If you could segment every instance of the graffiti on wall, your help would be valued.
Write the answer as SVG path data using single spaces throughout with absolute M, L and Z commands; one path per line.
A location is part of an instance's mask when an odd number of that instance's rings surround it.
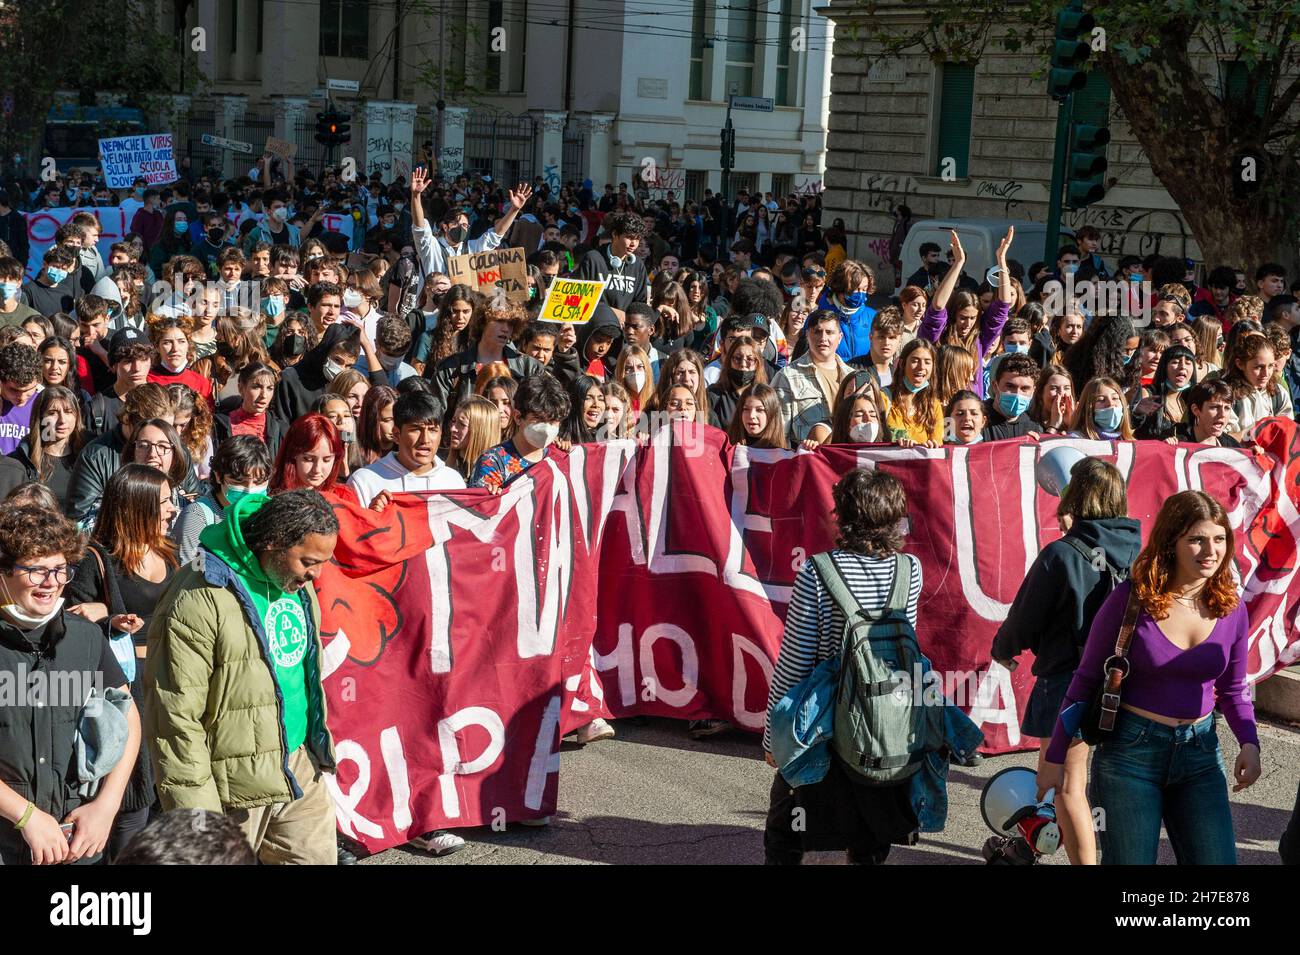
M 1189 256 L 1194 239 L 1181 215 L 1173 210 L 1146 210 L 1127 207 L 1108 208 L 1093 207 L 1082 210 L 1064 212 L 1062 222 L 1066 227 L 1076 230 L 1085 225 L 1094 225 L 1101 232 L 1101 242 L 1098 252 L 1105 257 L 1131 255 L 1142 257 L 1153 254 L 1163 254 L 1178 257 Z
M 864 187 L 867 197 L 867 209 L 890 212 L 894 206 L 907 201 L 908 197 L 918 194 L 918 187 L 913 177 L 888 174 L 873 174 L 867 177 Z
M 1010 212 L 1021 204 L 1017 197 L 1023 188 L 1023 184 L 1015 180 L 999 181 L 986 181 L 981 181 L 977 189 L 977 196 L 1003 200 L 1003 218 L 1011 218 Z

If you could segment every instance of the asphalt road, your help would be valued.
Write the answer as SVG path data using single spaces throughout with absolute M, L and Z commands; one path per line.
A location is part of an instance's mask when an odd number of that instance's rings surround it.
M 362 864 L 501 865 L 575 864 L 761 864 L 762 830 L 773 771 L 764 763 L 756 735 L 735 733 L 697 742 L 688 739 L 685 722 L 650 718 L 640 723 L 616 721 L 617 739 L 580 747 L 567 742 L 562 751 L 558 810 L 550 827 L 536 829 L 513 824 L 500 833 L 485 827 L 459 831 L 470 844 L 459 852 L 438 860 L 414 848 L 398 847 L 364 860 Z M 1300 771 L 1300 731 L 1283 724 L 1260 724 L 1264 774 L 1251 789 L 1231 796 L 1240 864 L 1278 864 L 1277 839 L 1292 813 Z M 990 833 L 980 817 L 979 796 L 984 780 L 1008 765 L 1035 765 L 1034 753 L 987 758 L 977 768 L 952 767 L 949 782 L 949 817 L 944 832 L 924 836 L 919 846 L 893 848 L 887 864 L 983 864 L 980 848 Z M 843 864 L 842 853 L 816 853 L 805 859 L 810 864 Z M 1220 729 L 1221 743 L 1230 763 L 1238 749 L 1225 725 Z M 1174 862 L 1167 840 L 1162 838 L 1161 862 Z M 1046 861 L 1065 865 L 1063 851 Z

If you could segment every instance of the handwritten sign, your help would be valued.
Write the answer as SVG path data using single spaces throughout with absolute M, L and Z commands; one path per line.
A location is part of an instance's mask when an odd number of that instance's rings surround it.
M 489 296 L 503 292 L 510 301 L 528 302 L 528 276 L 524 250 L 520 248 L 500 248 L 495 250 L 450 257 L 448 261 L 448 274 L 454 284 L 466 284 Z
M 99 139 L 99 151 L 106 184 L 111 189 L 121 189 L 130 188 L 136 178 L 143 177 L 149 185 L 166 184 L 176 181 L 177 174 L 172 134 L 150 134 Z
M 296 155 L 298 147 L 296 143 L 281 139 L 273 136 L 269 136 L 266 142 L 265 151 L 279 158 L 286 160 L 292 160 Z
M 551 285 L 539 315 L 538 321 L 584 324 L 590 320 L 607 284 L 607 280 L 556 279 Z

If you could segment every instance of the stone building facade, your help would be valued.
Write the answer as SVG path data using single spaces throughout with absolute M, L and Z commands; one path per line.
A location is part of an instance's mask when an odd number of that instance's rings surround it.
M 834 0 L 820 9 L 835 25 L 823 222 L 842 216 L 850 233 L 849 252 L 892 277 L 887 258 L 895 205 L 907 204 L 916 219 L 940 217 L 997 218 L 1046 222 L 1057 108 L 1048 94 L 1042 58 L 1032 53 L 1006 53 L 991 41 L 980 61 L 971 67 L 936 65 L 923 52 L 886 60 L 854 36 L 853 24 L 865 15 L 859 0 Z M 1162 254 L 1201 261 L 1200 251 L 1175 203 L 1153 175 L 1142 150 L 1111 98 L 1101 72 L 1090 77 L 1085 99 L 1092 117 L 1106 117 L 1110 132 L 1106 195 L 1099 204 L 1063 215 L 1063 228 L 1097 225 L 1103 236 L 1103 256 Z M 915 18 L 916 5 L 885 1 L 878 6 L 878 17 Z M 959 152 L 964 138 L 967 152 L 952 178 L 942 176 L 944 152 Z M 1218 82 L 1214 61 L 1203 64 L 1209 82 Z

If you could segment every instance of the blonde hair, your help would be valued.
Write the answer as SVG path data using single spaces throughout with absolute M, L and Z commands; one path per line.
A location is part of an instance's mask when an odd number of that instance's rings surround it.
M 954 345 L 939 345 L 934 376 L 936 395 L 942 405 L 946 407 L 948 403 L 957 392 L 969 389 L 973 381 L 975 372 L 975 360 L 971 353 L 964 348 Z
M 1115 380 L 1107 377 L 1098 377 L 1087 382 L 1078 399 L 1074 419 L 1071 424 L 1071 430 L 1091 439 L 1101 439 L 1093 418 L 1093 405 L 1101 388 L 1106 387 L 1110 388 L 1118 394 L 1122 414 L 1119 431 L 1120 437 L 1124 440 L 1133 440 L 1133 434 L 1129 408 L 1123 389 Z
M 456 406 L 453 417 L 464 414 L 468 423 L 468 432 L 463 449 L 450 448 L 446 463 L 455 468 L 468 480 L 478 459 L 486 450 L 499 444 L 502 439 L 499 409 L 490 399 L 479 395 L 473 395 L 461 400 Z
M 626 369 L 628 358 L 637 357 L 642 360 L 645 371 L 645 382 L 635 396 L 638 404 L 638 410 L 645 410 L 655 393 L 655 383 L 652 363 L 647 353 L 638 346 L 628 344 L 623 348 L 616 363 L 613 380 L 627 389 L 626 378 Z M 628 390 L 630 406 L 632 393 Z

